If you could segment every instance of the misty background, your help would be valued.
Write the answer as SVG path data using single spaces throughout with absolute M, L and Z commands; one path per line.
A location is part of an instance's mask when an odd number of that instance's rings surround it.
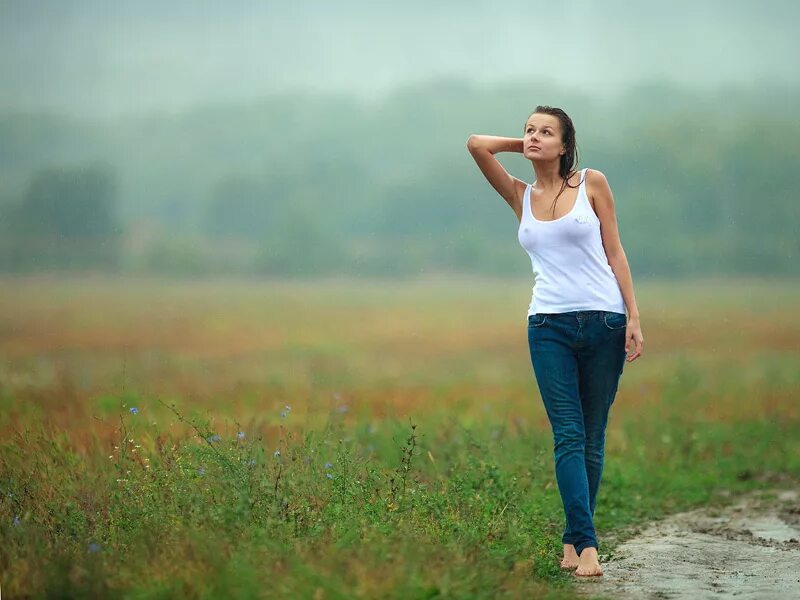
M 517 242 L 517 217 L 482 176 L 464 144 L 471 133 L 521 137 L 523 124 L 538 103 L 563 107 L 575 122 L 581 167 L 602 169 L 614 192 L 621 237 L 634 277 L 755 274 L 800 275 L 800 211 L 793 181 L 800 157 L 798 5 L 786 1 L 736 2 L 477 2 L 402 3 L 307 0 L 290 4 L 254 1 L 139 3 L 0 0 L 0 270 L 5 272 L 78 271 L 142 272 L 175 275 L 394 275 L 446 271 L 529 276 L 530 260 Z M 517 153 L 497 156 L 517 178 L 533 181 L 532 164 Z

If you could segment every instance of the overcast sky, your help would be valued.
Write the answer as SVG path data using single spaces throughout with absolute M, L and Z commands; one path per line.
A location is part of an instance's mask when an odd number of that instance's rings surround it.
M 770 81 L 800 86 L 800 45 L 797 34 L 798 4 L 787 0 L 634 2 L 577 0 L 560 2 L 449 0 L 435 3 L 412 0 L 397 1 L 303 0 L 278 4 L 269 0 L 188 1 L 140 0 L 125 3 L 113 0 L 0 0 L 0 110 L 41 109 L 78 114 L 114 114 L 161 109 L 174 110 L 206 102 L 254 99 L 274 91 L 301 88 L 351 92 L 369 98 L 378 97 L 397 85 L 446 76 L 488 85 L 499 80 L 553 82 L 604 95 L 644 81 L 666 81 L 702 88 L 728 83 L 755 85 Z

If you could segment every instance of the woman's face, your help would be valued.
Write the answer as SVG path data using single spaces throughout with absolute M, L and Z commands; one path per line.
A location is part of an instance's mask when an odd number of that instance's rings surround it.
M 548 114 L 534 113 L 528 120 L 525 126 L 523 141 L 523 154 L 527 159 L 543 161 L 559 160 L 561 155 L 566 151 L 562 141 L 561 123 L 557 117 Z

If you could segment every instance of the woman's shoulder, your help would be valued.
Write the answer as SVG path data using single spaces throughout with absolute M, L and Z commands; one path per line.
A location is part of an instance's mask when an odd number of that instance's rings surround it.
M 606 181 L 606 176 L 602 171 L 598 169 L 585 167 L 584 169 L 585 173 L 584 177 L 588 183 Z
M 598 169 L 590 168 L 585 168 L 585 190 L 593 209 L 595 200 L 598 195 L 603 196 L 610 194 L 610 187 L 604 173 Z

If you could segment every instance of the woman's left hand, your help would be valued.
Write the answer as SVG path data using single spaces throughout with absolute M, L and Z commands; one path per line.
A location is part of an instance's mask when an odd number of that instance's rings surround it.
M 635 318 L 629 318 L 626 329 L 626 339 L 625 343 L 626 359 L 627 362 L 632 362 L 641 355 L 643 347 L 643 337 L 638 316 Z M 633 346 L 633 351 L 631 354 L 631 346 Z

